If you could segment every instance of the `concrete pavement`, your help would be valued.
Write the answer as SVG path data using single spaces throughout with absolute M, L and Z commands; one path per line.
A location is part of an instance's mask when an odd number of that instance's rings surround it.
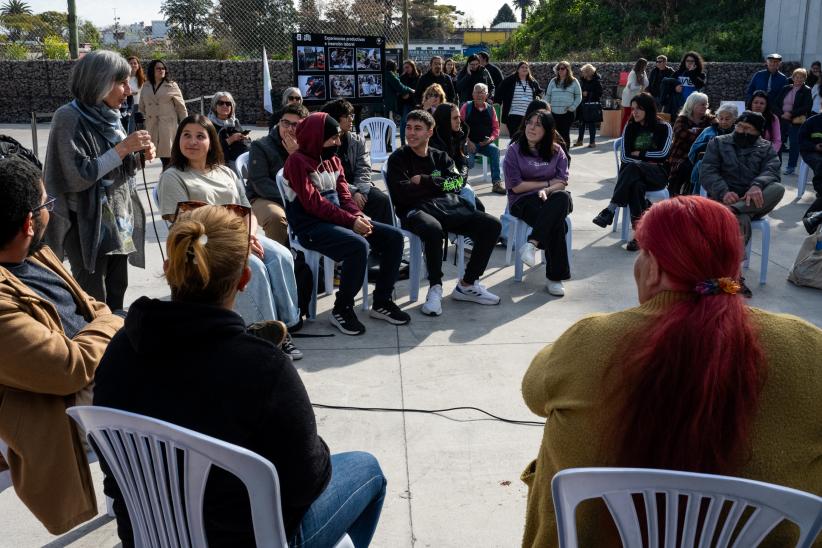
M 306 324 L 305 333 L 335 333 L 334 337 L 294 339 L 306 356 L 296 364 L 313 403 L 346 406 L 434 409 L 472 405 L 505 418 L 537 421 L 521 400 L 520 381 L 534 354 L 584 315 L 635 306 L 636 294 L 632 276 L 633 253 L 626 252 L 618 234 L 597 227 L 590 221 L 608 201 L 614 185 L 615 165 L 610 140 L 601 140 L 597 149 L 573 149 L 570 185 L 574 200 L 572 281 L 566 283 L 567 296 L 559 299 L 546 293 L 544 267 L 528 269 L 523 283 L 513 282 L 513 267 L 505 265 L 505 250 L 497 247 L 482 282 L 502 298 L 501 306 L 489 307 L 443 299 L 443 316 L 431 318 L 418 313 L 427 291 L 424 283 L 418 303 L 408 303 L 408 282 L 398 283 L 398 303 L 413 315 L 410 326 L 395 327 L 360 315 L 369 332 L 364 337 L 347 337 L 336 332 L 327 321 L 333 298 L 321 297 L 318 320 Z M 442 415 L 317 409 L 318 429 L 333 452 L 363 450 L 376 454 L 388 479 L 388 494 L 373 546 L 389 548 L 424 547 L 508 547 L 520 544 L 524 517 L 526 489 L 518 474 L 536 456 L 543 428 L 502 423 L 475 412 L 461 411 Z M 799 219 L 813 196 L 812 189 L 796 203 L 796 176 L 782 177 L 787 190 L 781 205 L 770 215 L 772 231 L 768 284 L 758 287 L 760 234 L 754 232 L 754 254 L 747 277 L 755 295 L 750 304 L 770 310 L 794 313 L 822 327 L 822 292 L 793 286 L 785 279 L 805 235 Z M 0 546 L 115 546 L 118 542 L 113 522 L 102 516 L 59 538 L 48 534 L 10 490 L 0 493 Z M 131 269 L 127 303 L 142 295 L 165 298 L 169 292 L 162 277 L 159 252 L 150 227 L 147 270 Z M 491 214 L 503 213 L 505 197 L 490 193 L 490 181 L 482 181 L 480 166 L 472 171 L 471 182 Z M 0 132 L 11 134 L 27 145 L 32 139 L 26 126 L 1 126 Z M 457 275 L 449 253 L 444 290 L 449 295 Z M 150 185 L 157 180 L 160 168 L 156 164 L 145 171 Z M 98 464 L 92 467 L 99 496 L 102 482 Z M 41 158 L 47 141 L 47 127 L 40 129 Z M 165 237 L 164 223 L 157 224 L 161 239 Z

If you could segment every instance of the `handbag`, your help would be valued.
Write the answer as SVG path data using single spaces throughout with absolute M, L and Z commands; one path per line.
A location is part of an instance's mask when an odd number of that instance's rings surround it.
M 816 233 L 806 238 L 801 247 L 793 267 L 788 276 L 788 280 L 798 286 L 804 286 L 822 289 L 822 232 L 818 231 Z
M 594 123 L 603 121 L 603 117 L 602 106 L 600 102 L 588 102 L 582 104 L 582 121 L 586 123 Z

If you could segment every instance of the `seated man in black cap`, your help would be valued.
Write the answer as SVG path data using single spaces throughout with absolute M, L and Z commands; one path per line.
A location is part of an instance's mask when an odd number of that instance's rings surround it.
M 751 236 L 751 220 L 763 217 L 777 206 L 784 195 L 785 189 L 780 183 L 780 160 L 770 143 L 760 137 L 765 125 L 765 118 L 759 113 L 745 111 L 738 119 L 733 133 L 716 137 L 709 142 L 699 173 L 699 180 L 711 198 L 727 205 L 736 216 L 746 245 Z

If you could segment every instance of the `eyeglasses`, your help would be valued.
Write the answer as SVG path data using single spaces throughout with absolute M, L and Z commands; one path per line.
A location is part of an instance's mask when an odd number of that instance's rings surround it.
M 57 198 L 47 195 L 46 201 L 42 204 L 32 209 L 32 213 L 37 213 L 39 210 L 44 209 L 49 212 L 53 211 L 55 202 Z
M 285 119 L 281 119 L 278 124 L 282 124 L 284 128 L 289 129 L 295 128 L 298 126 L 299 122 L 293 122 Z
M 665 60 L 661 59 L 657 59 L 656 62 L 657 63 L 665 63 Z
M 288 99 L 290 101 L 301 101 L 303 97 L 299 96 L 288 96 L 287 100 Z
M 686 64 L 693 63 L 694 63 L 695 65 L 696 61 L 695 59 L 686 59 L 685 62 Z
M 226 106 L 231 107 L 232 105 L 233 104 L 229 101 L 217 101 L 216 104 L 218 106 Z
M 558 68 L 558 71 L 565 71 L 567 70 L 566 67 L 562 67 Z

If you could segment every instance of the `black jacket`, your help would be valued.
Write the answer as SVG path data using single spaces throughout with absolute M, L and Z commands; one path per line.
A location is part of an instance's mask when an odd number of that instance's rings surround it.
M 458 75 L 457 82 L 457 92 L 461 101 L 468 101 L 472 99 L 474 86 L 479 83 L 485 84 L 488 88 L 488 98 L 494 98 L 495 86 L 489 72 L 484 67 L 480 67 L 477 71 L 469 74 L 468 70 L 464 67 Z
M 421 105 L 424 92 L 431 84 L 440 84 L 445 92 L 447 101 L 456 104 L 457 102 L 457 94 L 452 81 L 450 77 L 443 72 L 437 77 L 430 70 L 422 75 L 419 80 L 418 85 L 415 89 L 415 105 Z
M 248 179 L 246 189 L 248 199 L 260 198 L 277 202 L 282 205 L 283 201 L 276 184 L 276 174 L 283 167 L 288 156 L 288 152 L 283 145 L 276 125 L 268 135 L 251 143 L 248 166 Z
M 792 118 L 803 116 L 810 116 L 812 109 L 812 97 L 811 90 L 807 85 L 803 85 L 796 93 L 793 106 L 791 113 Z M 788 84 L 781 89 L 774 104 L 771 107 L 773 113 L 780 117 L 784 113 L 783 108 L 783 103 L 786 96 L 794 85 Z
M 388 175 L 386 183 L 398 215 L 404 219 L 410 210 L 419 208 L 422 203 L 444 195 L 448 192 L 456 193 L 463 184 L 462 178 L 453 161 L 447 153 L 429 146 L 427 156 L 423 157 L 418 156 L 407 144 L 393 152 L 388 160 Z M 421 180 L 419 184 L 410 183 L 410 179 L 416 175 L 422 175 Z
M 661 83 L 663 79 L 673 77 L 674 71 L 672 68 L 666 65 L 664 69 L 660 70 L 658 67 L 654 67 L 650 72 L 649 79 L 649 85 L 647 91 L 654 97 L 660 97 L 661 93 Z
M 218 136 L 223 153 L 225 162 L 235 162 L 238 157 L 244 153 L 250 151 L 250 146 L 249 141 L 244 139 L 235 142 L 229 145 L 227 141 L 230 136 L 243 131 L 242 127 L 238 121 L 235 126 L 229 126 L 225 125 L 218 129 Z
M 400 97 L 398 101 L 398 106 L 409 106 L 413 109 L 417 104 L 415 98 L 419 83 L 420 78 L 409 74 L 402 73 L 399 77 L 401 83 L 410 88 L 415 90 L 415 94 L 411 94 L 408 98 L 404 98 Z
M 799 132 L 798 139 L 800 150 L 803 155 L 817 153 L 816 149 L 816 145 L 822 143 L 822 114 L 817 114 L 808 118 L 801 126 Z
M 458 133 L 449 130 L 445 136 L 446 131 L 438 131 L 439 127 L 435 128 L 434 132 L 429 142 L 429 146 L 438 150 L 446 152 L 454 163 L 457 170 L 463 178 L 467 182 L 468 172 L 467 158 L 464 152 L 469 130 L 466 123 L 461 121 L 461 131 Z
M 501 103 L 501 110 L 500 123 L 507 123 L 507 119 L 513 99 L 516 84 L 519 78 L 516 72 L 502 80 L 496 90 L 494 98 L 495 102 Z M 532 91 L 534 99 L 542 97 L 543 91 L 536 80 L 526 80 Z
M 491 77 L 494 84 L 495 88 L 498 87 L 503 80 L 504 76 L 500 68 L 492 63 L 486 63 L 485 68 L 489 73 Z
M 701 90 L 705 85 L 707 81 L 707 77 L 705 72 L 699 72 L 695 69 L 689 71 L 683 67 L 675 72 L 672 77 L 679 79 L 688 79 L 697 91 Z
M 582 102 L 585 103 L 596 102 L 600 102 L 603 91 L 600 76 L 595 71 L 590 81 L 583 77 L 579 78 L 580 83 L 583 96 Z M 588 92 L 587 96 L 584 92 Z
M 272 462 L 279 475 L 284 526 L 288 535 L 293 534 L 307 509 L 326 487 L 331 477 L 331 465 L 328 447 L 317 434 L 315 417 L 305 387 L 292 363 L 271 343 L 247 334 L 242 318 L 232 311 L 209 305 L 162 301 L 141 297 L 130 307 L 123 329 L 114 336 L 102 359 L 95 376 L 94 404 L 116 408 L 164 420 L 249 449 Z M 209 546 L 255 546 L 247 493 L 236 476 L 214 469 L 209 475 L 204 504 L 204 517 Z M 125 546 L 129 546 L 132 533 L 123 498 L 112 476 L 106 472 L 104 492 L 113 498 L 120 536 Z

